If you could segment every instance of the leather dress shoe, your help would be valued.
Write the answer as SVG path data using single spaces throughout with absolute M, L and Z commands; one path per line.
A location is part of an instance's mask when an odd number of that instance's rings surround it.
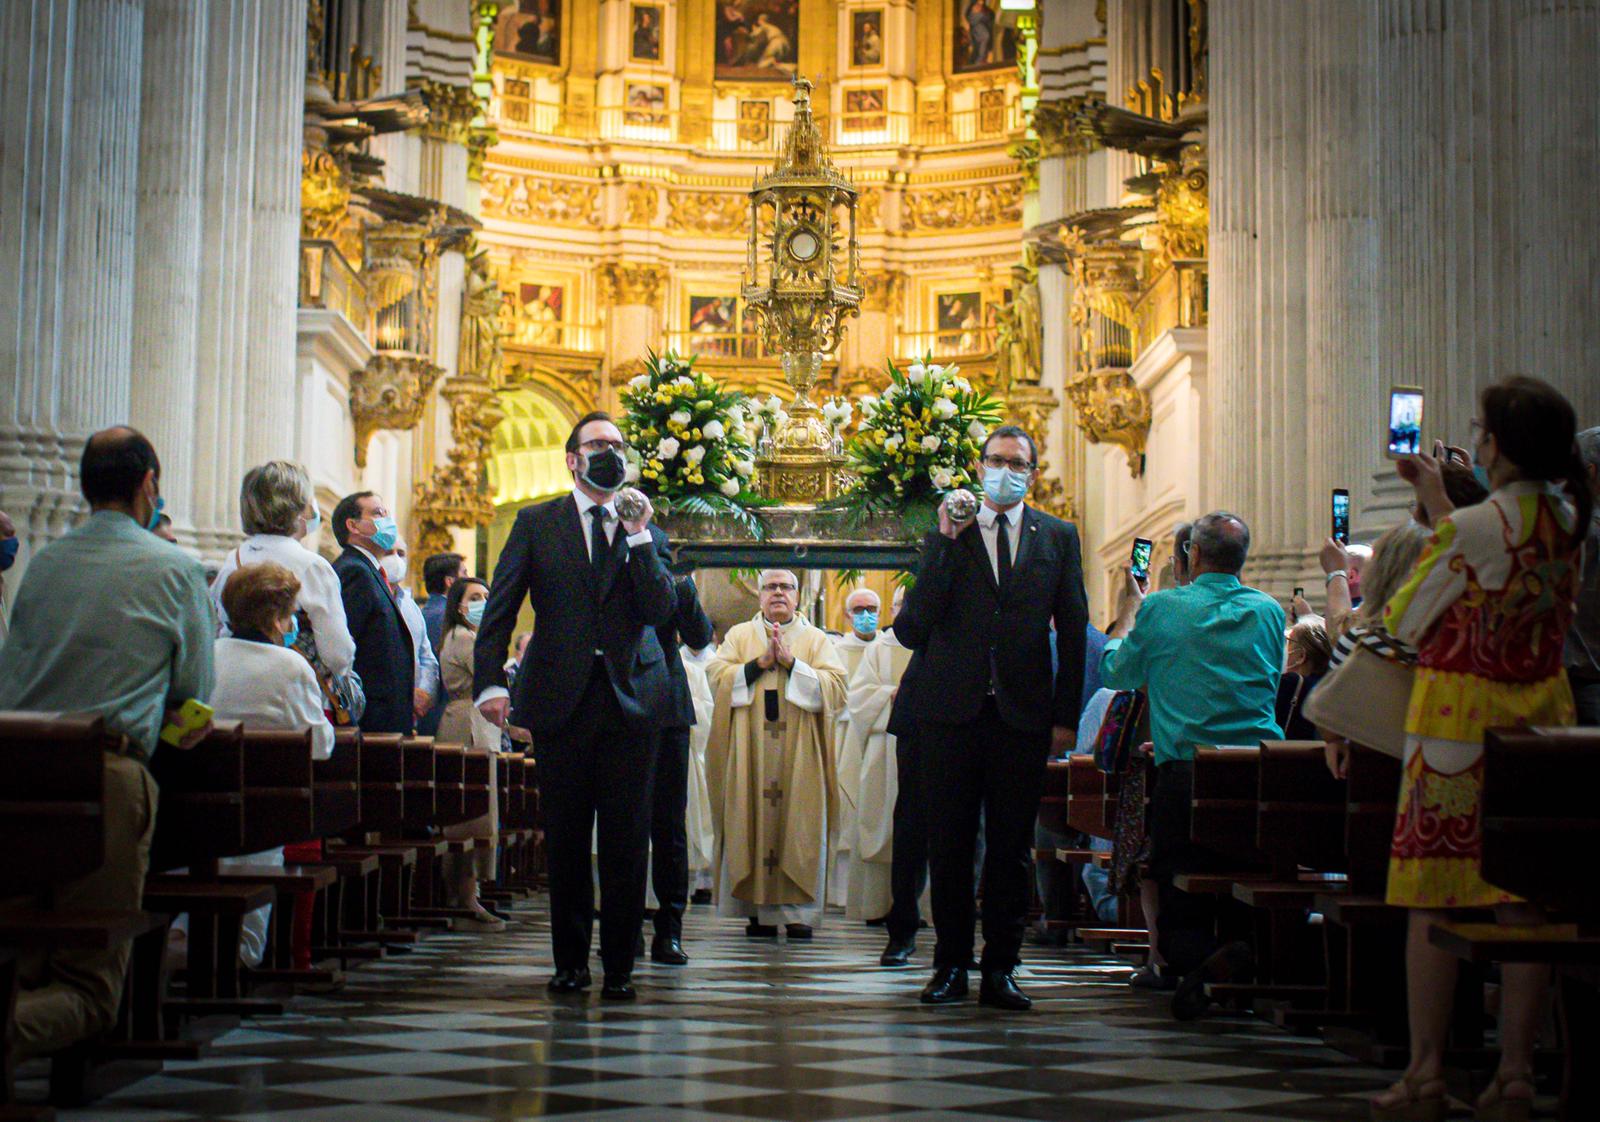
M 789 941 L 810 941 L 813 937 L 813 929 L 810 925 L 798 924 L 785 924 L 785 932 Z
M 548 991 L 553 994 L 567 994 L 579 992 L 588 988 L 592 981 L 590 969 L 584 968 L 580 970 L 558 969 L 547 985 Z
M 979 999 L 980 1004 L 1006 1010 L 1019 1011 L 1031 1009 L 1033 1001 L 1018 989 L 1013 972 L 1008 971 L 985 971 L 982 976 Z
M 631 975 L 625 974 L 608 974 L 604 978 L 601 994 L 602 999 L 617 1001 L 631 1001 L 636 999 L 637 993 L 631 982 Z
M 920 1001 L 925 1004 L 947 1004 L 957 1002 L 966 998 L 968 994 L 968 973 L 966 968 L 945 966 L 936 968 L 932 978 L 922 991 Z
M 659 964 L 680 966 L 685 965 L 691 960 L 681 947 L 680 939 L 675 936 L 656 936 L 652 943 L 651 954 L 652 961 Z
M 880 957 L 880 965 L 884 967 L 903 967 L 910 964 L 910 958 L 916 948 L 915 938 L 903 940 L 891 938 Z
M 776 938 L 778 933 L 776 925 L 769 925 L 761 924 L 754 919 L 748 921 L 745 933 L 748 938 Z

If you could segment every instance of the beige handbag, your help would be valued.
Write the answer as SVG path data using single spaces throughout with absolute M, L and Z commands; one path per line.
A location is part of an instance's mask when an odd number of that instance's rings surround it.
M 1399 759 L 1404 757 L 1406 738 L 1405 723 L 1411 697 L 1416 657 L 1382 632 L 1360 631 L 1351 633 L 1358 641 L 1344 661 L 1324 676 L 1304 704 L 1305 716 L 1319 729 Z

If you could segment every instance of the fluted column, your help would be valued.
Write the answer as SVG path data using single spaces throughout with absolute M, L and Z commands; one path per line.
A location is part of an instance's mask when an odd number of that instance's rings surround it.
M 144 63 L 141 87 L 137 212 L 140 237 L 134 278 L 133 359 L 138 371 L 131 384 L 130 421 L 153 441 L 163 463 L 163 489 L 180 500 L 169 502 L 176 532 L 185 541 L 191 536 L 195 427 L 194 401 L 201 283 L 204 125 L 207 7 L 188 0 L 148 0 L 144 25 Z
M 256 107 L 248 122 L 255 130 L 251 227 L 250 324 L 247 377 L 250 411 L 245 436 L 245 466 L 291 455 L 294 446 L 297 288 L 300 211 L 299 183 L 301 158 L 306 28 L 305 0 L 279 0 L 259 7 Z
M 257 109 L 259 33 L 258 6 L 251 0 L 209 0 L 207 38 L 210 73 L 205 119 L 203 226 L 207 252 L 203 258 L 195 405 L 195 440 L 205 459 L 205 469 L 195 472 L 191 512 L 200 549 L 214 554 L 227 550 L 239 536 L 238 488 L 245 465 L 246 420 L 254 414 L 247 400 L 252 254 L 252 207 L 256 130 L 249 126 Z
M 87 433 L 127 417 L 138 143 L 142 0 L 17 0 L 0 6 L 0 131 L 0 264 L 9 280 L 0 294 L 0 505 L 16 520 L 26 555 L 67 529 L 83 509 L 76 485 L 76 463 Z

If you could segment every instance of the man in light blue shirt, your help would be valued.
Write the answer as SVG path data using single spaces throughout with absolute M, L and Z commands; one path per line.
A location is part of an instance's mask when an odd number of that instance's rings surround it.
M 137 910 L 140 906 L 155 816 L 156 788 L 143 764 L 158 745 L 161 728 L 185 700 L 208 700 L 213 684 L 212 656 L 216 625 L 201 565 L 151 532 L 160 515 L 159 463 L 150 442 L 131 428 L 117 427 L 93 435 L 86 444 L 80 467 L 80 485 L 92 511 L 88 521 L 34 555 L 16 599 L 10 635 L 0 651 L 0 709 L 98 713 L 111 731 L 127 736 L 127 753 L 106 755 L 104 787 L 105 864 L 90 875 L 59 887 L 54 896 L 57 908 Z M 61 951 L 22 960 L 19 971 L 23 989 L 16 1003 L 16 1040 L 23 1057 L 48 1054 L 109 1029 L 117 1016 L 129 947 L 100 951 Z M 179 747 L 193 747 L 209 730 L 209 725 L 188 735 Z
M 1191 584 L 1145 596 L 1130 576 L 1101 664 L 1102 685 L 1113 690 L 1147 690 L 1157 778 L 1149 809 L 1150 877 L 1159 887 L 1158 950 L 1165 960 L 1164 972 L 1195 976 L 1215 948 L 1213 898 L 1183 894 L 1171 885 L 1175 873 L 1203 870 L 1213 863 L 1212 855 L 1189 839 L 1194 752 L 1197 745 L 1252 745 L 1282 736 L 1273 714 L 1285 647 L 1285 613 L 1275 600 L 1239 581 L 1249 548 L 1249 528 L 1237 516 L 1216 511 L 1194 522 L 1188 547 Z M 1187 1006 L 1189 989 L 1180 985 L 1173 1007 Z

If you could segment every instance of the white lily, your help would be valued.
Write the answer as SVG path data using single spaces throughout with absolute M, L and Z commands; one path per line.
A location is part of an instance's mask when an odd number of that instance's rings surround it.
M 691 465 L 697 465 L 703 460 L 707 450 L 702 445 L 694 445 L 683 450 L 683 457 L 685 461 Z
M 956 415 L 959 410 L 956 404 L 951 399 L 940 397 L 933 403 L 933 411 L 938 417 L 947 419 Z
M 742 488 L 740 483 L 737 479 L 729 478 L 723 481 L 719 486 L 719 490 L 723 495 L 731 498 L 738 495 Z
M 709 440 L 720 440 L 724 438 L 726 434 L 725 428 L 721 422 L 713 419 L 707 422 L 702 426 L 701 430 L 704 437 Z
M 920 384 L 924 382 L 928 374 L 928 368 L 921 363 L 914 363 L 907 366 L 906 375 L 908 381 L 913 384 Z
M 669 415 L 669 420 L 684 426 L 688 426 L 692 421 L 692 414 L 685 410 L 679 410 L 675 411 Z
M 923 451 L 931 453 L 937 451 L 941 444 L 941 440 L 938 436 L 929 434 L 921 438 L 920 445 Z

